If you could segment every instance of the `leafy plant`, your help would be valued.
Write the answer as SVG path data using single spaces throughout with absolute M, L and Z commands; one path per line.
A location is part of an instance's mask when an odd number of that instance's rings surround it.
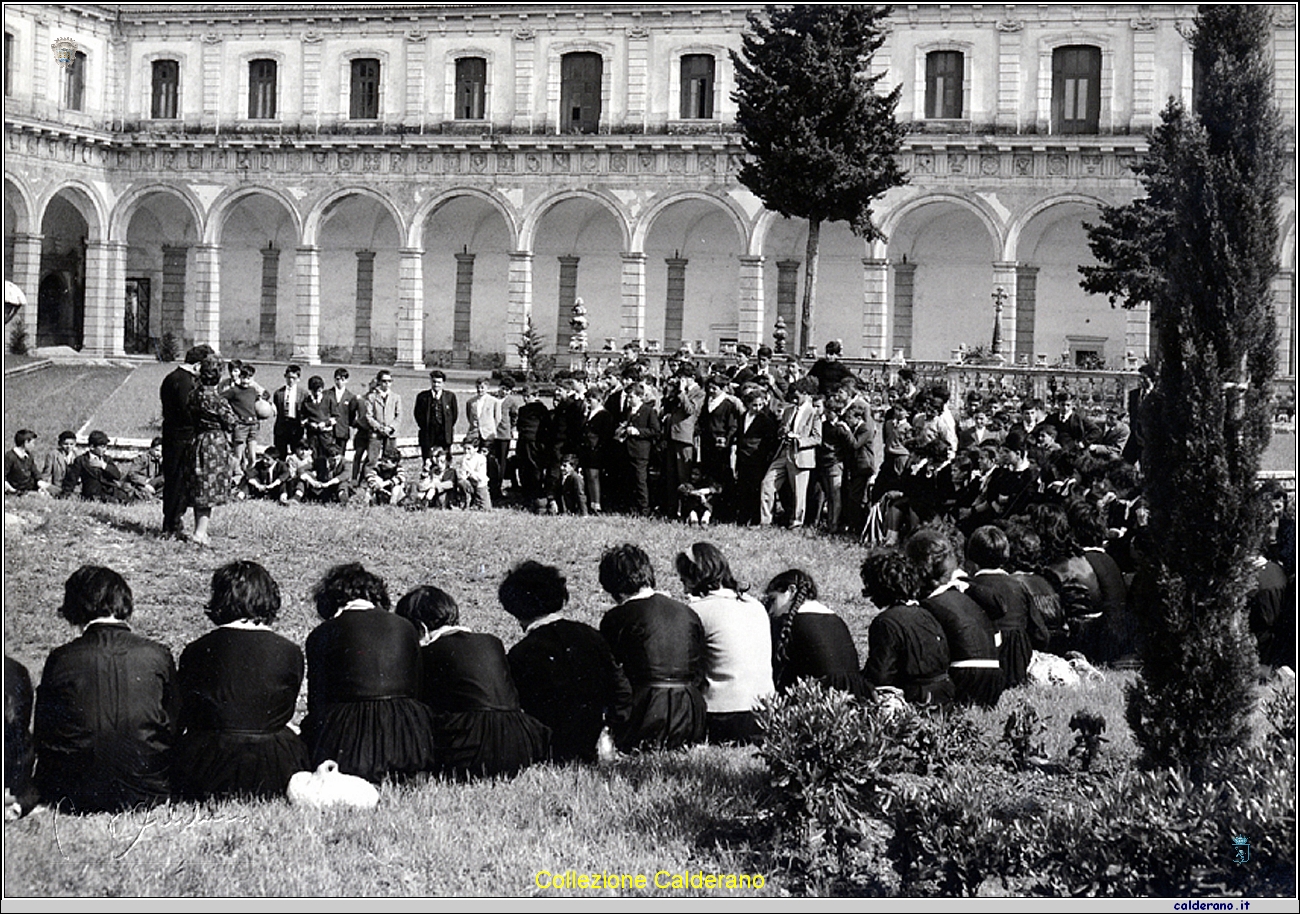
M 30 350 L 30 335 L 23 318 L 20 316 L 14 320 L 9 339 L 9 353 L 16 355 L 27 355 Z
M 179 344 L 176 338 L 170 331 L 166 331 L 160 337 L 157 344 L 157 357 L 160 362 L 175 362 L 179 355 Z
M 544 341 L 542 335 L 535 327 L 530 314 L 526 319 L 524 329 L 519 342 L 516 345 L 516 350 L 522 362 L 524 369 L 528 372 L 530 377 L 535 377 L 535 373 L 541 368 L 540 364 L 544 348 Z
M 1106 722 L 1103 716 L 1087 710 L 1080 710 L 1071 717 L 1069 724 L 1071 730 L 1075 731 L 1075 743 L 1070 752 L 1070 757 L 1077 761 L 1082 771 L 1090 771 L 1101 749 L 1101 744 L 1107 741 L 1103 734 L 1106 727 Z
M 1009 749 L 1010 759 L 1016 769 L 1025 770 L 1039 766 L 1047 761 L 1047 754 L 1042 736 L 1047 728 L 1032 705 L 1027 704 L 1013 710 L 1005 720 L 1002 741 Z

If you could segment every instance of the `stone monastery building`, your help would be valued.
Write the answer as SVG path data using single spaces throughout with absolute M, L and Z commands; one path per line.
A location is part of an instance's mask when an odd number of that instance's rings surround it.
M 592 349 L 642 339 L 651 347 L 769 342 L 778 313 L 794 328 L 807 225 L 769 213 L 735 178 L 742 155 L 735 123 L 733 62 L 751 6 L 727 4 L 9 4 L 4 4 L 4 270 L 28 298 L 23 317 L 37 346 L 70 346 L 98 356 L 153 352 L 166 333 L 182 346 L 205 341 L 228 355 L 423 366 L 514 355 L 528 318 L 553 351 L 567 349 L 569 308 L 579 295 L 589 310 Z M 1191 103 L 1198 68 L 1186 40 L 1193 4 L 895 4 L 888 40 L 872 64 L 903 91 L 896 115 L 910 127 L 901 160 L 911 179 L 876 206 L 888 242 L 866 244 L 840 222 L 823 226 L 816 342 L 842 338 L 847 356 L 946 359 L 955 348 L 989 342 L 995 289 L 1006 291 L 1002 333 L 1017 361 L 1100 358 L 1115 367 L 1148 354 L 1148 318 L 1081 292 L 1077 266 L 1090 260 L 1083 227 L 1100 204 L 1126 202 L 1139 191 L 1130 171 L 1170 95 Z M 1294 374 L 1296 220 L 1294 167 L 1285 192 L 1277 297 L 1284 373 Z M 1296 7 L 1278 4 L 1273 9 L 1277 100 L 1292 138 L 1296 122 Z

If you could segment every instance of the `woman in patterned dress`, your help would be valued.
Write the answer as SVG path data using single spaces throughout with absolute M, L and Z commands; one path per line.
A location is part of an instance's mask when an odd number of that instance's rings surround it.
M 193 543 L 207 546 L 210 542 L 208 530 L 213 507 L 227 503 L 231 489 L 230 436 L 239 420 L 228 401 L 216 392 L 222 375 L 222 361 L 217 355 L 210 355 L 199 366 L 199 385 L 191 394 L 188 402 L 196 434 L 191 455 L 186 465 L 189 497 L 195 516 Z

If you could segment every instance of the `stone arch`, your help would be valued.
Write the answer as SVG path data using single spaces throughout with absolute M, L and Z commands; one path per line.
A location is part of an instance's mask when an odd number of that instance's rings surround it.
M 355 195 L 364 197 L 374 201 L 390 215 L 402 237 L 408 237 L 411 231 L 410 227 L 393 202 L 385 195 L 371 188 L 360 186 L 348 186 L 332 192 L 318 201 L 309 211 L 303 224 L 302 242 L 305 247 L 317 244 L 322 221 L 337 204 L 348 197 Z
M 624 251 L 632 250 L 630 220 L 629 216 L 617 200 L 603 191 L 584 189 L 565 189 L 547 195 L 528 208 L 523 215 L 519 237 L 520 249 L 525 250 L 533 250 L 535 246 L 537 226 L 545 215 L 558 204 L 573 199 L 581 199 L 593 202 L 609 211 L 616 221 L 621 234 L 621 246 Z
M 6 173 L 4 177 L 5 228 L 7 236 L 31 232 L 35 209 L 32 195 L 23 182 L 13 175 Z
M 696 190 L 663 195 L 640 215 L 633 238 L 634 250 L 645 254 L 645 323 L 647 340 L 658 340 L 665 351 L 694 340 L 706 343 L 711 351 L 717 351 L 723 342 L 738 342 L 741 336 L 740 259 L 747 249 L 747 225 L 726 199 Z
M 39 213 L 42 220 L 50 203 L 54 198 L 62 196 L 78 210 L 88 227 L 88 239 L 94 242 L 105 239 L 105 228 L 108 223 L 106 217 L 107 209 L 101 196 L 94 188 L 79 181 L 67 181 L 53 188 L 40 198 L 34 213 Z M 117 237 L 110 233 L 108 237 Z
M 745 216 L 730 198 L 701 191 L 688 190 L 671 192 L 651 202 L 648 208 L 637 217 L 633 228 L 629 250 L 643 250 L 646 238 L 656 218 L 668 207 L 685 200 L 700 200 L 714 205 L 727 215 L 736 228 L 738 241 L 743 251 L 748 249 L 749 229 Z
M 155 192 L 177 198 L 188 211 L 195 228 L 196 238 L 201 239 L 206 235 L 206 221 L 202 206 L 188 187 L 157 183 L 136 186 L 131 188 L 119 199 L 114 207 L 110 229 L 110 237 L 116 240 L 125 240 L 132 219 L 142 200 Z
M 480 188 L 464 186 L 452 188 L 437 194 L 421 204 L 414 213 L 407 234 L 408 247 L 421 250 L 425 244 L 424 237 L 425 225 L 429 216 L 446 203 L 458 197 L 472 197 L 482 201 L 493 207 L 503 218 L 510 233 L 511 250 L 517 249 L 520 242 L 520 216 L 506 199 L 497 192 Z
M 1016 262 L 1018 352 L 1025 355 L 1069 355 L 1073 361 L 1081 352 L 1093 352 L 1112 365 L 1121 364 L 1129 344 L 1129 322 L 1134 313 L 1111 307 L 1105 296 L 1085 293 L 1080 285 L 1079 265 L 1094 264 L 1083 224 L 1097 219 L 1097 207 L 1106 202 L 1087 194 L 1058 194 L 1035 203 L 1014 221 L 1007 242 L 1007 260 Z
M 257 185 L 240 187 L 224 191 L 210 206 L 205 226 L 204 243 L 213 244 L 219 243 L 227 220 L 231 211 L 237 203 L 251 196 L 258 195 L 269 197 L 281 204 L 288 213 L 293 224 L 295 235 L 294 244 L 301 243 L 303 232 L 303 218 L 293 198 L 277 188 Z
M 948 192 L 932 192 L 907 200 L 891 210 L 881 223 L 881 233 L 888 239 L 892 239 L 900 224 L 917 210 L 930 205 L 943 203 L 951 204 L 968 211 L 980 220 L 993 240 L 995 254 L 1005 247 L 1004 242 L 1006 232 L 1005 218 L 1001 216 L 982 200 Z

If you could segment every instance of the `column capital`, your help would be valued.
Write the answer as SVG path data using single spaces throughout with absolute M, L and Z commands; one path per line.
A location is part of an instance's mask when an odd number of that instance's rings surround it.
M 994 261 L 992 265 L 995 271 L 1005 271 L 1007 272 L 1014 271 L 1019 267 L 1019 263 L 1016 261 Z
M 222 245 L 218 243 L 197 242 L 191 246 L 197 251 L 221 251 Z
M 113 251 L 125 250 L 128 245 L 123 241 L 98 239 L 100 240 L 87 241 L 87 248 L 90 249 Z
M 30 243 L 43 241 L 44 236 L 42 233 L 28 232 L 20 232 L 13 235 L 17 242 L 23 242 Z
M 512 261 L 522 261 L 531 262 L 535 256 L 534 252 L 530 251 L 511 251 L 508 255 Z
M 315 245 L 300 245 L 295 248 L 297 253 L 318 255 L 320 250 L 319 246 Z
M 644 262 L 647 258 L 647 254 L 643 252 L 621 252 L 620 255 L 625 262 Z
M 747 265 L 751 266 L 758 265 L 762 265 L 766 259 L 764 255 L 745 255 L 743 254 L 738 257 L 739 262 L 743 265 Z
M 376 252 L 372 250 L 358 250 L 354 252 L 358 260 L 374 260 Z
M 886 258 L 879 258 L 867 257 L 862 259 L 862 264 L 866 267 L 872 267 L 880 269 L 887 268 L 891 262 Z
M 419 248 L 400 248 L 398 252 L 401 257 L 422 257 L 425 253 L 423 249 Z

